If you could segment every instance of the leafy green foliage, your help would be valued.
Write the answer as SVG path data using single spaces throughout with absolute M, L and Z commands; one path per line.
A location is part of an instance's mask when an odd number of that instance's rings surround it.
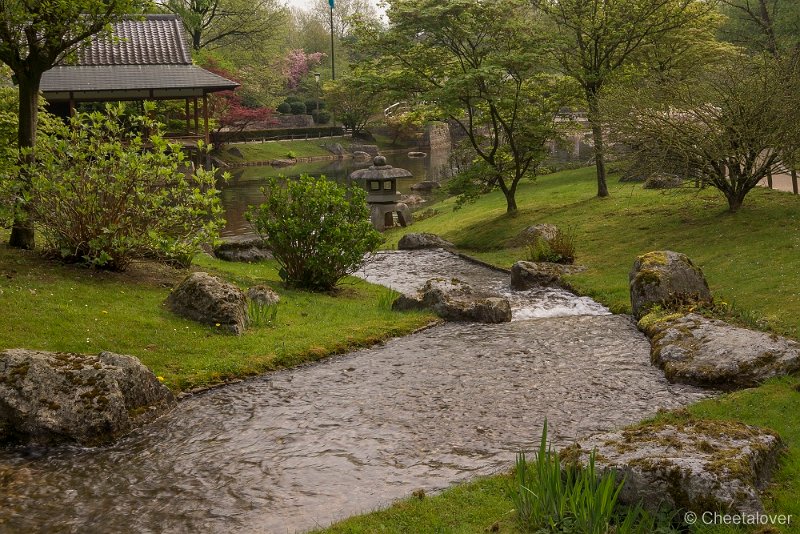
M 583 534 L 604 534 L 611 531 L 621 534 L 635 533 L 648 534 L 661 531 L 671 532 L 668 525 L 662 530 L 656 526 L 656 517 L 646 512 L 639 506 L 632 508 L 622 508 L 617 502 L 625 480 L 617 481 L 615 472 L 609 471 L 601 474 L 596 470 L 594 450 L 590 455 L 586 466 L 564 463 L 557 452 L 551 449 L 547 442 L 547 422 L 545 421 L 539 446 L 533 463 L 528 463 L 524 452 L 518 453 L 514 473 L 514 480 L 509 489 L 510 497 L 515 506 L 518 523 L 524 532 L 579 532 Z
M 391 4 L 387 12 L 391 23 L 387 31 L 366 25 L 361 29 L 364 45 L 381 54 L 373 70 L 386 89 L 421 107 L 427 107 L 432 117 L 447 118 L 457 124 L 469 141 L 476 157 L 485 163 L 485 172 L 473 174 L 474 178 L 490 188 L 499 188 L 507 198 L 507 212 L 517 210 L 515 195 L 520 180 L 533 173 L 537 165 L 546 157 L 545 142 L 558 136 L 553 119 L 560 108 L 571 103 L 576 94 L 574 86 L 565 78 L 555 75 L 547 57 L 546 30 L 539 15 L 527 0 L 498 0 L 491 2 L 464 0 L 445 2 L 437 0 L 409 0 Z
M 795 104 L 800 93 L 800 64 L 798 60 L 779 60 L 766 55 L 755 59 L 740 55 L 712 68 L 697 70 L 691 78 L 670 83 L 659 80 L 637 84 L 637 88 L 627 87 L 609 95 L 608 115 L 613 117 L 612 129 L 618 140 L 635 149 L 637 157 L 652 168 L 670 158 L 684 163 L 683 174 L 719 190 L 727 199 L 730 211 L 738 211 L 747 194 L 771 173 L 778 173 L 800 159 L 800 145 L 796 133 L 796 126 L 800 120 L 800 110 Z
M 291 113 L 291 104 L 288 102 L 283 102 L 277 106 L 276 110 L 280 113 L 284 114 L 288 114 Z
M 45 240 L 44 249 L 68 262 L 83 262 L 96 267 L 123 271 L 133 258 L 151 257 L 187 266 L 201 244 L 212 241 L 217 235 L 221 211 L 213 173 L 203 170 L 189 171 L 180 145 L 171 145 L 160 135 L 160 126 L 146 117 L 123 117 L 123 107 L 108 105 L 105 113 L 98 112 L 78 114 L 69 125 L 59 123 L 50 134 L 39 136 L 36 161 L 26 166 L 31 185 L 26 197 L 31 216 Z
M 305 175 L 283 184 L 274 178 L 270 179 L 263 191 L 266 197 L 265 203 L 249 212 L 248 217 L 267 244 L 281 267 L 280 274 L 286 285 L 323 292 L 334 288 L 342 278 L 358 269 L 363 263 L 365 254 L 376 250 L 383 238 L 370 224 L 365 190 L 356 186 L 344 187 L 326 179 Z

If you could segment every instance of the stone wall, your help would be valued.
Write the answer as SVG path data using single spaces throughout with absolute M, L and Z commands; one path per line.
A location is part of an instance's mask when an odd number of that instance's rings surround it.
M 447 149 L 451 148 L 451 143 L 450 128 L 447 122 L 432 122 L 426 125 L 420 144 L 420 148 L 425 148 L 430 150 L 441 149 Z

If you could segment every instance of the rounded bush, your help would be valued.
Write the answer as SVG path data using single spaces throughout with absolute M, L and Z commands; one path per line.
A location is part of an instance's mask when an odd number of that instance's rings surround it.
M 291 104 L 288 102 L 282 102 L 282 103 L 278 105 L 276 109 L 278 113 L 287 114 L 291 112 Z
M 299 115 L 307 113 L 306 112 L 306 107 L 304 103 L 302 102 L 292 102 L 290 103 L 291 109 L 291 113 L 295 115 Z
M 382 237 L 369 222 L 369 210 L 366 203 L 366 192 L 358 186 L 344 187 L 322 177 L 303 176 L 283 184 L 273 177 L 262 191 L 267 199 L 264 204 L 251 210 L 247 216 L 269 248 L 280 267 L 279 274 L 287 285 L 317 291 L 326 291 L 335 287 L 341 279 L 360 268 L 367 253 L 375 251 L 382 241 Z
M 319 109 L 320 111 L 325 109 L 327 104 L 322 100 L 311 99 L 305 101 L 306 109 L 309 111 L 311 111 Z
M 315 109 L 312 114 L 315 124 L 326 124 L 330 122 L 331 118 L 331 113 L 326 110 L 320 110 L 318 113 Z

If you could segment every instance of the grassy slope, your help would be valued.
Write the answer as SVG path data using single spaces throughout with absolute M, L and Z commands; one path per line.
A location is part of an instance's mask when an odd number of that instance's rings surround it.
M 506 267 L 525 256 L 524 247 L 505 248 L 522 229 L 535 223 L 548 222 L 576 231 L 577 262 L 590 268 L 587 272 L 569 279 L 577 289 L 596 298 L 618 312 L 630 311 L 627 275 L 637 255 L 653 250 L 670 249 L 688 254 L 704 271 L 714 294 L 721 299 L 760 316 L 777 331 L 800 339 L 800 197 L 759 188 L 748 196 L 741 211 L 735 214 L 727 214 L 725 201 L 715 190 L 647 191 L 637 185 L 610 183 L 611 197 L 606 199 L 595 198 L 594 169 L 581 169 L 540 177 L 533 183 L 523 183 L 518 194 L 519 213 L 508 217 L 501 193 L 493 193 L 454 213 L 449 202 L 436 206 L 441 214 L 420 222 L 405 231 L 436 233 L 455 243 L 458 247 L 481 258 Z M 402 232 L 389 234 L 389 246 L 396 243 Z
M 253 161 L 269 161 L 275 159 L 286 159 L 291 151 L 297 157 L 329 156 L 333 155 L 329 151 L 321 146 L 324 143 L 339 142 L 339 139 L 324 139 L 296 140 L 271 141 L 262 143 L 257 142 L 249 143 L 240 143 L 228 145 L 218 153 L 219 157 L 228 163 L 233 165 L 244 162 Z M 228 152 L 232 147 L 241 151 L 242 157 L 237 156 Z
M 750 194 L 741 212 L 731 215 L 716 192 L 689 190 L 666 193 L 642 190 L 640 186 L 611 183 L 611 199 L 594 199 L 594 170 L 582 168 L 539 178 L 537 184 L 524 184 L 518 193 L 519 213 L 513 217 L 506 216 L 502 195 L 494 193 L 459 211 L 451 212 L 450 202 L 437 206 L 441 214 L 390 235 L 389 247 L 405 232 L 432 231 L 454 242 L 461 249 L 500 265 L 508 266 L 525 255 L 522 248 L 506 247 L 523 227 L 540 222 L 550 222 L 576 230 L 578 262 L 589 266 L 589 271 L 571 280 L 581 291 L 592 295 L 618 311 L 629 311 L 627 275 L 636 255 L 662 247 L 685 252 L 703 268 L 716 295 L 734 302 L 745 313 L 752 312 L 766 319 L 769 327 L 800 339 L 800 197 L 759 189 Z M 329 533 L 413 532 L 417 533 L 515 531 L 511 501 L 504 496 L 508 477 L 498 476 L 459 486 L 434 497 L 421 500 L 411 498 L 383 511 L 352 518 L 323 531 Z M 793 524 L 771 532 L 800 532 L 800 393 L 800 379 L 791 377 L 772 381 L 758 388 L 734 393 L 693 405 L 689 411 L 695 416 L 723 419 L 731 418 L 777 430 L 788 446 L 788 451 L 764 501 L 768 512 L 794 515 Z M 718 533 L 748 532 L 742 528 L 720 526 L 701 530 Z
M 240 337 L 219 334 L 215 329 L 176 317 L 164 309 L 162 303 L 181 273 L 166 268 L 155 274 L 148 268 L 143 276 L 136 273 L 105 273 L 43 261 L 31 253 L 16 251 L 0 245 L 0 309 L 7 310 L 0 331 L 0 348 L 22 347 L 45 350 L 93 353 L 105 350 L 136 356 L 175 390 L 192 388 L 317 359 L 327 355 L 374 343 L 382 339 L 407 333 L 431 321 L 433 317 L 424 313 L 392 313 L 379 297 L 386 289 L 351 278 L 337 297 L 284 289 L 281 285 L 273 263 L 247 265 L 223 262 L 206 257 L 198 259 L 198 268 L 219 274 L 243 287 L 264 283 L 274 288 L 282 297 L 275 327 L 252 328 Z

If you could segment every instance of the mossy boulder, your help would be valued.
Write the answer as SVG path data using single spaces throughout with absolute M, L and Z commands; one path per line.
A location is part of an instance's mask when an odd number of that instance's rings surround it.
M 543 262 L 518 261 L 511 268 L 510 281 L 511 288 L 515 290 L 525 290 L 540 287 L 559 287 L 570 290 L 570 286 L 562 278 L 563 276 L 582 272 L 587 268 L 580 266 Z
M 97 445 L 110 442 L 140 425 L 150 421 L 168 411 L 176 403 L 173 395 L 152 373 L 134 357 L 105 352 L 95 355 L 68 353 L 57 353 L 19 349 L 0 351 L 0 442 L 47 444 L 62 442 L 74 442 L 84 445 Z
M 775 335 L 742 328 L 695 314 L 666 316 L 647 325 L 645 332 L 651 339 L 651 361 L 662 369 L 670 381 L 721 389 L 733 389 L 756 386 L 769 378 L 788 374 L 800 370 L 800 343 Z
M 652 422 L 621 430 L 593 436 L 562 451 L 563 461 L 587 465 L 590 451 L 595 450 L 595 463 L 599 471 L 616 471 L 619 479 L 626 478 L 619 498 L 621 503 L 634 505 L 640 502 L 648 511 L 657 512 L 660 507 L 690 511 L 700 514 L 709 511 L 750 514 L 764 512 L 759 492 L 769 481 L 783 448 L 781 440 L 774 432 L 737 422 L 689 419 L 681 422 Z
M 447 280 L 441 279 L 432 279 L 427 281 L 416 297 L 402 295 L 393 302 L 392 309 L 397 311 L 429 309 L 446 320 L 468 322 L 493 323 L 510 322 L 512 313 L 509 300 L 495 295 L 474 292 L 468 284 L 456 279 Z
M 178 315 L 208 325 L 217 327 L 220 331 L 240 335 L 245 331 L 247 324 L 247 303 L 245 295 L 239 288 L 205 272 L 196 272 L 190 274 L 174 288 L 164 303 L 169 310 Z
M 214 256 L 225 261 L 252 263 L 274 258 L 272 254 L 264 240 L 259 237 L 234 237 L 223 239 L 223 242 L 214 247 Z
M 557 236 L 560 230 L 557 226 L 549 223 L 539 223 L 527 227 L 520 232 L 515 239 L 515 243 L 519 243 L 523 244 L 532 242 L 536 239 L 542 239 L 549 242 Z
M 663 309 L 676 309 L 689 305 L 712 305 L 713 299 L 706 280 L 701 270 L 684 254 L 671 251 L 653 251 L 637 258 L 629 275 L 630 298 L 634 316 L 638 319 L 644 316 L 657 306 Z
M 443 248 L 448 249 L 454 247 L 453 243 L 445 240 L 435 234 L 429 233 L 408 233 L 400 238 L 398 245 L 398 250 L 414 250 L 434 248 Z

